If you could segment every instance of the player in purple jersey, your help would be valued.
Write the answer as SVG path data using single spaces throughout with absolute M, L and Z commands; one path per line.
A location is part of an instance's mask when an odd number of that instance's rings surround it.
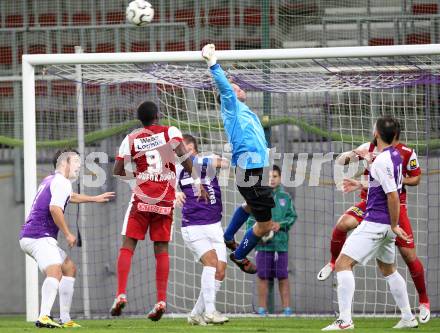
M 57 238 L 59 229 L 64 235 L 69 247 L 73 247 L 76 243 L 76 238 L 70 230 L 64 216 L 64 211 L 68 202 L 80 203 L 89 202 L 107 202 L 114 196 L 114 192 L 108 192 L 95 196 L 90 196 L 72 192 L 71 182 L 75 181 L 78 177 L 81 162 L 77 151 L 70 149 L 66 149 L 56 152 L 53 162 L 55 169 L 55 173 L 48 176 L 43 180 L 38 189 L 28 217 L 20 232 L 20 246 L 22 250 L 36 261 L 40 269 L 46 276 L 41 288 L 41 307 L 39 317 L 36 323 L 37 327 L 55 328 L 64 327 L 79 327 L 81 326 L 70 319 L 70 309 L 73 295 L 76 267 L 74 263 L 58 245 Z M 50 315 L 58 291 L 59 293 L 60 315 L 60 323 L 55 322 Z
M 223 231 L 221 226 L 222 212 L 222 203 L 221 192 L 216 173 L 217 169 L 230 167 L 228 160 L 212 155 L 203 157 L 198 155 L 197 140 L 192 136 L 186 133 L 183 137 L 183 142 L 187 151 L 191 153 L 195 170 L 200 176 L 201 181 L 209 196 L 207 202 L 199 200 L 194 194 L 192 177 L 181 166 L 177 166 L 176 175 L 181 192 L 176 192 L 176 205 L 182 207 L 182 226 L 181 231 L 184 242 L 194 255 L 195 260 L 201 262 L 203 266 L 201 278 L 201 290 L 197 301 L 187 321 L 192 325 L 221 324 L 229 320 L 217 311 L 215 305 L 216 293 L 221 288 L 221 284 L 224 279 L 227 262 L 226 255 L 226 248 L 223 238 Z
M 399 218 L 400 202 L 399 195 L 402 188 L 402 159 L 400 153 L 392 145 L 398 129 L 398 125 L 395 119 L 391 117 L 382 117 L 377 120 L 374 133 L 379 154 L 372 163 L 370 168 L 366 211 L 364 215 L 364 220 L 347 239 L 337 260 L 335 266 L 337 274 L 338 285 L 337 289 L 339 309 L 339 318 L 332 324 L 322 329 L 324 331 L 342 330 L 354 328 L 351 315 L 352 303 L 355 287 L 355 281 L 352 269 L 358 263 L 364 265 L 372 258 L 376 259 L 379 268 L 386 280 L 395 301 L 401 311 L 402 317 L 398 324 L 393 328 L 408 328 L 417 327 L 418 323 L 411 311 L 405 280 L 396 269 L 395 262 L 395 241 L 396 235 L 406 241 L 411 241 L 410 237 L 398 226 Z

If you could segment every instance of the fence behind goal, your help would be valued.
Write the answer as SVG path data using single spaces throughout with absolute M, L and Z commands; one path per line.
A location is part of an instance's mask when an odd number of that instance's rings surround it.
M 424 175 L 420 186 L 409 188 L 408 206 L 419 254 L 425 265 L 432 312 L 440 311 L 439 294 L 440 261 L 439 250 L 439 159 L 438 154 L 440 121 L 438 113 L 438 56 L 392 57 L 222 62 L 230 78 L 248 92 L 248 106 L 261 116 L 264 126 L 270 129 L 272 145 L 284 158 L 274 161 L 282 166 L 293 186 L 285 188 L 292 194 L 299 218 L 290 233 L 289 271 L 292 306 L 296 313 L 311 314 L 334 312 L 337 308 L 333 279 L 323 282 L 316 281 L 316 274 L 329 259 L 329 239 L 336 219 L 358 199 L 353 195 L 342 195 L 335 185 L 333 177 L 334 163 L 330 153 L 339 154 L 371 139 L 372 126 L 379 115 L 388 114 L 398 118 L 403 128 L 401 139 L 417 150 Z M 113 158 L 125 134 L 138 125 L 133 119 L 136 106 L 147 98 L 157 102 L 161 110 L 161 122 L 178 127 L 200 140 L 200 152 L 228 156 L 219 108 L 215 101 L 216 93 L 205 65 L 200 63 L 170 63 L 166 64 L 134 64 L 64 65 L 37 67 L 36 95 L 37 105 L 37 145 L 41 162 L 38 167 L 39 180 L 52 169 L 42 158 L 51 154 L 57 146 L 76 145 L 78 105 L 84 105 L 86 152 L 105 152 L 109 157 L 108 163 L 97 163 L 106 171 L 107 179 L 101 187 L 84 189 L 89 195 L 109 190 L 117 192 L 116 200 L 106 205 L 87 205 L 81 212 L 72 204 L 68 209 L 68 218 L 72 226 L 77 220 L 86 249 L 76 247 L 69 253 L 78 264 L 79 270 L 73 309 L 78 315 L 107 316 L 116 291 L 116 261 L 120 244 L 120 230 L 130 196 L 129 186 L 111 177 Z M 199 292 L 201 267 L 183 245 L 180 230 L 180 218 L 177 212 L 170 249 L 171 255 L 168 301 L 169 312 L 186 313 L 192 308 Z M 127 314 L 144 314 L 155 302 L 155 261 L 151 245 L 148 241 L 139 243 L 133 262 L 128 288 Z M 380 315 L 398 313 L 395 304 L 374 264 L 370 261 L 369 266 L 356 268 L 356 291 L 353 310 L 357 313 Z M 224 284 L 218 296 L 218 310 L 230 313 L 251 313 L 256 307 L 255 277 L 245 274 L 229 264 Z M 222 174 L 224 211 L 222 223 L 226 227 L 233 210 L 243 201 L 235 189 L 233 169 Z M 418 306 L 417 294 L 403 262 L 399 258 L 399 268 L 408 283 L 411 305 Z M 81 81 L 83 97 L 79 95 L 75 85 Z M 314 162 L 327 160 L 321 168 Z M 293 162 L 292 173 L 288 167 L 289 161 Z

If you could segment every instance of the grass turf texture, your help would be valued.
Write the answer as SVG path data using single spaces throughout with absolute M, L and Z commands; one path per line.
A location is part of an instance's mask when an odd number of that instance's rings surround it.
M 144 319 L 91 320 L 81 320 L 77 322 L 84 327 L 77 329 L 62 329 L 88 333 L 109 332 L 152 333 L 197 332 L 201 333 L 208 332 L 226 332 L 231 333 L 238 332 L 265 332 L 272 333 L 293 332 L 297 333 L 302 332 L 318 332 L 324 327 L 332 322 L 335 318 L 248 318 L 244 319 L 232 318 L 230 322 L 223 325 L 203 327 L 198 326 L 189 326 L 185 319 L 163 319 L 157 323 Z M 380 318 L 375 319 L 369 318 L 355 318 L 355 332 L 364 332 L 369 333 L 396 332 L 392 327 L 398 322 L 397 318 L 386 319 Z M 29 323 L 25 322 L 24 317 L 0 317 L 0 333 L 10 333 L 49 330 L 36 328 L 33 323 Z M 440 318 L 432 318 L 430 322 L 424 325 L 419 325 L 417 332 L 440 332 Z

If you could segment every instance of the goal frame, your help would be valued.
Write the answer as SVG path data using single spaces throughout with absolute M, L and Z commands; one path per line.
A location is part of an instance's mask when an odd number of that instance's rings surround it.
M 36 126 L 35 71 L 35 66 L 65 64 L 75 65 L 86 64 L 137 63 L 180 62 L 200 62 L 204 61 L 200 51 L 180 51 L 176 52 L 138 52 L 116 53 L 96 53 L 46 54 L 22 55 L 23 131 L 24 167 L 25 217 L 29 214 L 37 189 Z M 229 61 L 288 60 L 363 57 L 421 56 L 426 55 L 440 55 L 440 44 L 426 44 L 421 45 L 368 46 L 319 48 L 238 50 L 216 51 L 218 61 Z M 34 321 L 38 318 L 39 308 L 38 269 L 36 262 L 26 255 L 26 321 Z

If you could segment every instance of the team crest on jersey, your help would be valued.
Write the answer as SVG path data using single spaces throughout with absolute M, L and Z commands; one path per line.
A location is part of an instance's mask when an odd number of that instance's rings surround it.
M 280 206 L 284 207 L 286 204 L 286 200 L 284 198 L 280 198 L 282 199 L 279 199 L 279 202 Z
M 155 134 L 148 137 L 138 138 L 133 139 L 134 149 L 136 152 L 143 151 L 157 149 L 157 148 L 166 144 L 165 133 L 161 133 Z
M 410 169 L 412 170 L 417 169 L 418 165 L 417 166 L 417 161 L 416 159 L 412 159 L 409 164 L 410 164 Z

